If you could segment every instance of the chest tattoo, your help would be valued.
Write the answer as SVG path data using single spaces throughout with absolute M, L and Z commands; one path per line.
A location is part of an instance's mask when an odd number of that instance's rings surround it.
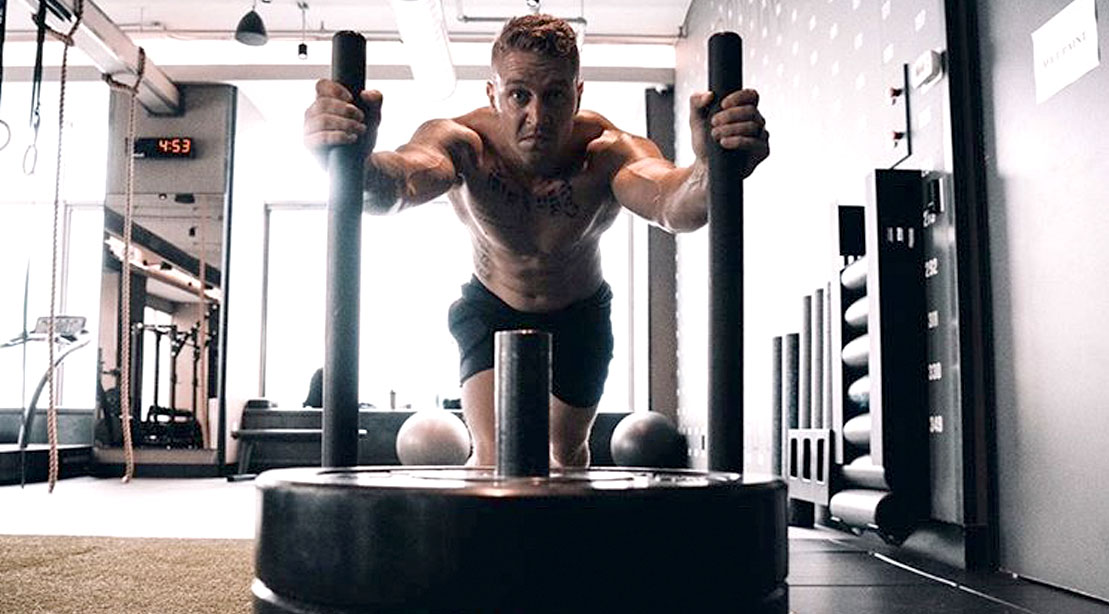
M 545 214 L 553 217 L 564 216 L 572 219 L 579 214 L 579 207 L 573 198 L 573 190 L 569 182 L 563 179 L 549 180 L 533 191 L 522 190 L 516 183 L 508 179 L 502 169 L 495 167 L 488 174 L 486 186 L 490 193 L 508 208 L 517 209 L 538 214 Z

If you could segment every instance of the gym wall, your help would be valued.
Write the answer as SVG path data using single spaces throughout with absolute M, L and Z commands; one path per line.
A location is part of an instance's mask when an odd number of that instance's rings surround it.
M 905 87 L 904 69 L 928 50 L 944 51 L 946 44 L 944 3 L 939 0 L 819 0 L 788 2 L 769 0 L 693 0 L 687 18 L 688 35 L 677 46 L 676 123 L 678 163 L 691 164 L 688 96 L 707 87 L 707 38 L 713 31 L 734 30 L 744 38 L 744 86 L 760 91 L 760 109 L 768 123 L 772 155 L 745 184 L 745 386 L 747 466 L 756 471 L 771 471 L 771 448 L 779 442 L 771 427 L 772 337 L 800 329 L 802 298 L 825 285 L 832 275 L 834 209 L 837 204 L 864 205 L 867 178 L 874 169 L 892 167 L 936 172 L 946 179 L 952 170 L 949 128 L 948 80 L 945 75 L 920 89 L 909 89 L 911 155 L 902 159 L 890 134 L 898 129 L 889 89 Z M 707 418 L 707 272 L 707 231 L 678 237 L 679 421 L 696 449 Z M 962 412 L 958 377 L 930 383 L 931 415 L 942 415 L 946 430 L 932 435 L 932 512 L 934 519 L 958 525 L 969 522 L 964 513 L 963 452 Z M 939 347 L 958 348 L 959 320 L 951 314 L 936 333 Z M 939 234 L 952 233 L 956 204 L 949 201 L 950 180 L 943 183 L 951 214 L 938 220 L 931 230 Z M 956 298 L 954 274 L 935 282 L 950 285 L 939 293 L 950 299 Z M 959 373 L 959 352 L 944 357 L 947 373 Z M 944 270 L 955 268 L 954 248 L 940 256 Z M 705 467 L 704 449 L 695 450 L 694 466 Z
M 1087 3 L 1084 13 L 1096 8 L 1101 64 L 1043 102 L 1037 104 L 1031 34 L 1070 4 L 1070 0 L 1046 0 L 1033 3 L 977 2 L 981 45 L 985 162 L 994 329 L 1000 566 L 1016 573 L 1109 599 L 1109 525 L 1104 518 L 1109 502 L 1104 476 L 1109 475 L 1109 414 L 1106 410 L 1105 364 L 1109 359 L 1109 332 L 1105 325 L 1104 306 L 1108 303 L 1109 251 L 1101 237 L 1109 230 L 1106 178 L 1109 174 L 1109 116 L 1105 114 L 1109 75 L 1104 65 L 1109 33 L 1109 0 Z

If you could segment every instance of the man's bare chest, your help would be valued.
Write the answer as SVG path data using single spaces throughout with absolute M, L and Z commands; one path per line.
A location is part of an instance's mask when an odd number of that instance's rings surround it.
M 552 248 L 602 231 L 610 224 L 616 210 L 608 180 L 587 168 L 563 177 L 524 177 L 509 171 L 501 164 L 492 163 L 467 173 L 455 199 L 463 214 L 470 217 L 484 234 L 493 238 L 503 235 L 521 246 L 534 241 L 536 248 Z

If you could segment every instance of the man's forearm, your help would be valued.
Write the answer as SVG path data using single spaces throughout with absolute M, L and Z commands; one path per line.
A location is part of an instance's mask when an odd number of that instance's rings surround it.
M 403 205 L 403 199 L 400 194 L 400 178 L 394 173 L 390 173 L 388 169 L 397 167 L 397 163 L 389 164 L 385 156 L 397 156 L 396 152 L 376 152 L 367 157 L 365 168 L 364 195 L 364 212 L 371 214 L 388 214 L 398 211 Z
M 419 147 L 406 146 L 395 152 L 391 151 L 376 152 L 367 157 L 364 191 L 364 209 L 367 213 L 376 214 L 394 213 L 406 207 L 426 202 L 450 189 L 456 179 L 453 166 L 445 157 L 432 154 Z
M 686 232 L 699 229 L 707 223 L 708 173 L 707 165 L 699 159 L 690 166 L 675 168 L 661 180 L 661 193 L 660 223 L 671 232 Z

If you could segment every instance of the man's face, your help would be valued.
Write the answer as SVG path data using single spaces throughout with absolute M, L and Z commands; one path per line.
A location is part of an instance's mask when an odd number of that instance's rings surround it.
M 508 51 L 493 66 L 495 73 L 493 81 L 487 84 L 487 93 L 491 104 L 497 114 L 501 129 L 513 151 L 526 166 L 537 167 L 552 162 L 552 157 L 559 152 L 569 139 L 573 126 L 573 119 L 578 109 L 582 87 L 571 64 L 567 60 L 551 59 L 526 51 Z

